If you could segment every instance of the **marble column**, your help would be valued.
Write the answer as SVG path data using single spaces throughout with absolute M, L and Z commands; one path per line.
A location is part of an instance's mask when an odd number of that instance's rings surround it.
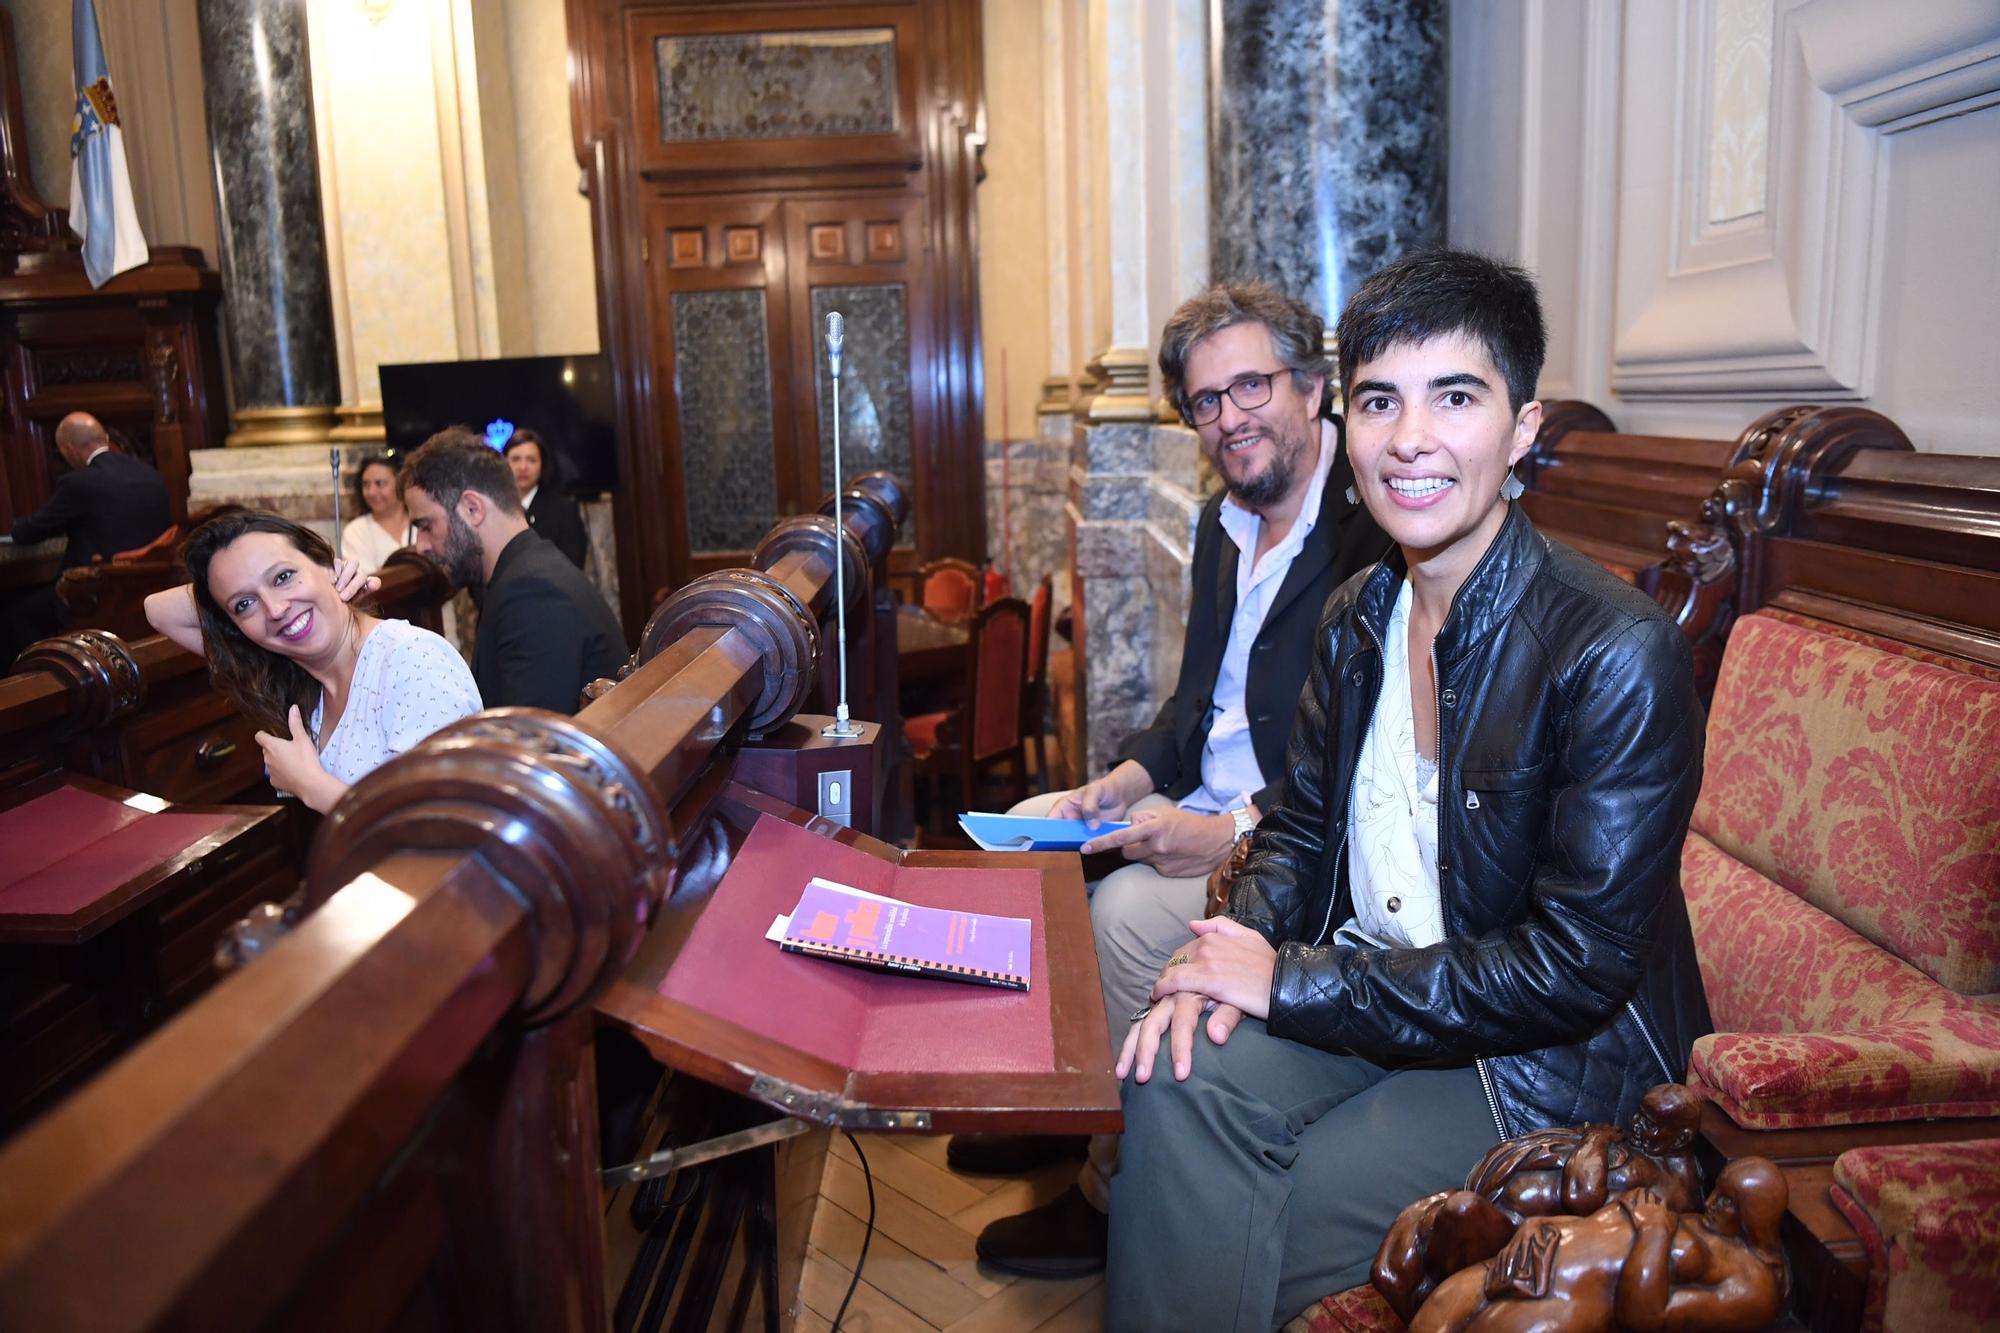
M 198 0 L 198 17 L 207 113 L 220 214 L 219 267 L 223 282 L 235 404 L 230 446 L 325 443 L 332 428 L 339 389 L 309 73 L 306 0 Z
M 1212 0 L 1220 48 L 1211 64 L 1210 253 L 1215 280 L 1259 278 L 1307 301 L 1331 323 L 1354 288 L 1384 262 L 1445 239 L 1447 20 L 1445 0 Z

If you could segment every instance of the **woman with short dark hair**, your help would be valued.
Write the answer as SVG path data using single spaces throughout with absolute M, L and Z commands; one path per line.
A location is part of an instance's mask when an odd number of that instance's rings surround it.
M 145 603 L 149 623 L 182 647 L 207 657 L 216 685 L 262 728 L 258 735 L 272 783 L 323 814 L 360 777 L 449 723 L 481 709 L 478 691 L 463 659 L 440 637 L 403 621 L 382 619 L 353 609 L 350 599 L 375 584 L 352 559 L 338 559 L 318 534 L 274 513 L 235 509 L 197 527 L 183 548 L 189 583 L 154 594 Z

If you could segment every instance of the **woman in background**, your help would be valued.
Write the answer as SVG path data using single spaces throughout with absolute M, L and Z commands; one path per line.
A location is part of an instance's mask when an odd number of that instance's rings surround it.
M 585 567 L 588 538 L 575 503 L 560 491 L 558 470 L 548 464 L 542 439 L 532 430 L 514 430 L 503 450 L 513 475 L 520 501 L 535 532 L 554 545 L 580 569 Z
M 342 530 L 342 554 L 355 562 L 361 575 L 374 575 L 394 551 L 411 544 L 410 520 L 397 492 L 397 466 L 386 457 L 376 456 L 365 460 L 355 478 L 355 494 L 362 512 L 345 524 Z
M 216 684 L 255 723 L 272 785 L 324 813 L 362 776 L 447 724 L 481 709 L 477 688 L 463 659 L 441 637 L 403 621 L 381 619 L 353 609 L 350 599 L 375 584 L 352 559 L 337 559 L 319 535 L 273 513 L 239 509 L 211 519 L 192 532 L 183 555 L 191 582 L 151 595 L 144 604 L 150 624 L 177 644 L 207 657 Z

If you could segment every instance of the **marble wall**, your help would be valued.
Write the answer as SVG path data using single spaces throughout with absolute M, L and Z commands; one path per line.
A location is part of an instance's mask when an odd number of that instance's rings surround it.
M 1353 289 L 1381 264 L 1411 249 L 1441 242 L 1444 236 L 1445 110 L 1445 5 L 1439 0 L 1219 0 L 1221 45 L 1211 66 L 1210 253 L 1216 280 L 1261 278 L 1309 302 L 1331 321 Z
M 1174 424 L 1077 422 L 1072 433 L 1068 517 L 1078 626 L 1083 639 L 1082 753 L 1090 777 L 1107 772 L 1124 737 L 1151 722 L 1163 700 L 1173 690 L 1185 636 L 1189 593 L 1188 572 L 1195 521 L 1213 480 L 1204 469 L 1193 432 Z
M 995 565 L 1009 570 L 1015 595 L 1028 598 L 1043 575 L 1051 576 L 1054 605 L 1059 609 L 1069 604 L 1070 595 L 1064 510 L 1070 455 L 1070 419 L 1052 414 L 1041 418 L 1049 427 L 1037 438 L 987 442 L 985 473 L 989 559 Z
M 339 387 L 321 205 L 305 8 L 278 0 L 201 0 L 197 6 L 204 92 L 222 225 L 217 265 L 223 280 L 233 396 L 240 424 L 243 409 L 325 407 L 329 426 Z

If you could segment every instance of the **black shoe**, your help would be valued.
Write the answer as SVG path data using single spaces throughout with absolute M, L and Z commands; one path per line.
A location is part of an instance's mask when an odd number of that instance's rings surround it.
M 1108 1241 L 1108 1215 L 1097 1210 L 1074 1185 L 1052 1202 L 1024 1213 L 992 1222 L 978 1235 L 975 1247 L 979 1260 L 998 1271 L 1031 1278 L 1068 1279 L 1096 1273 L 1105 1269 Z
M 1088 1137 L 1079 1135 L 955 1135 L 947 1143 L 947 1163 L 952 1170 L 971 1175 L 1019 1175 L 1061 1160 L 1081 1160 L 1087 1151 Z

